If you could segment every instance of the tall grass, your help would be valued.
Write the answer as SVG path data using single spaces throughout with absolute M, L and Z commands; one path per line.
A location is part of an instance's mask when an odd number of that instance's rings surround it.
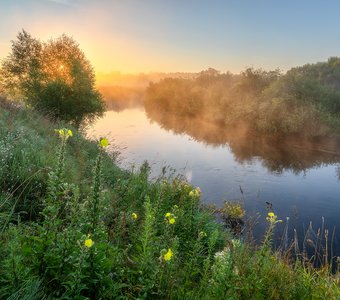
M 62 131 L 53 131 L 58 126 L 21 108 L 11 111 L 5 109 L 0 111 L 0 121 L 9 125 L 0 129 L 0 147 L 6 172 L 0 174 L 0 212 L 2 229 L 0 233 L 0 299 L 336 299 L 340 297 L 339 284 L 328 268 L 318 269 L 310 268 L 300 260 L 294 262 L 271 249 L 272 234 L 278 219 L 275 215 L 268 215 L 268 227 L 262 245 L 255 247 L 248 244 L 224 227 L 200 202 L 200 190 L 186 183 L 181 177 L 161 175 L 159 180 L 149 181 L 150 168 L 146 162 L 139 170 L 124 172 L 118 169 L 113 160 L 103 149 L 109 142 L 105 139 L 93 142 L 85 141 L 77 131 L 65 129 L 63 124 L 58 124 Z M 40 183 L 31 186 L 33 180 Z M 34 205 L 34 213 L 28 213 Z M 239 214 L 240 208 L 233 208 Z

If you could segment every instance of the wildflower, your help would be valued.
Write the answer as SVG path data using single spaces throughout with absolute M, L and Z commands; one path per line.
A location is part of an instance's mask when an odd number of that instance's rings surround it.
M 165 261 L 170 261 L 173 255 L 173 253 L 171 249 L 169 248 L 167 252 L 165 253 L 163 257 Z
M 105 148 L 109 146 L 110 145 L 107 138 L 100 138 L 100 140 L 99 144 L 101 148 Z
M 138 215 L 136 213 L 132 213 L 132 217 L 134 220 L 138 218 Z
M 168 212 L 165 214 L 165 220 L 169 222 L 169 224 L 173 225 L 173 224 L 176 222 L 175 217 L 172 213 Z
M 84 244 L 87 248 L 91 248 L 92 247 L 94 243 L 92 239 L 88 238 L 90 239 L 86 239 L 84 243 Z
M 199 187 L 198 187 L 194 189 L 189 192 L 189 196 L 193 198 L 197 198 L 200 197 L 201 191 Z
M 72 137 L 73 135 L 72 131 L 68 129 L 64 128 L 60 129 L 55 129 L 56 132 L 58 132 L 60 138 L 63 139 L 68 139 L 68 137 Z
M 277 215 L 274 214 L 274 212 L 269 212 L 266 218 L 266 219 L 269 223 L 274 224 L 282 222 L 282 220 L 277 220 Z

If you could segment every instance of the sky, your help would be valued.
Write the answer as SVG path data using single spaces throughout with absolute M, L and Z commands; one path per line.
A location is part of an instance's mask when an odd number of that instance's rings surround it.
M 23 29 L 42 41 L 57 37 L 64 33 L 72 37 L 77 41 L 97 72 L 105 72 L 120 71 L 124 73 L 157 72 L 197 72 L 211 67 L 223 72 L 228 71 L 238 73 L 248 67 L 261 68 L 267 70 L 279 68 L 285 71 L 295 66 L 327 60 L 329 56 L 340 56 L 340 1 L 323 0 L 199 0 L 43 0 L 0 0 L 0 58 L 4 58 L 10 52 L 11 40 L 15 40 L 18 32 Z

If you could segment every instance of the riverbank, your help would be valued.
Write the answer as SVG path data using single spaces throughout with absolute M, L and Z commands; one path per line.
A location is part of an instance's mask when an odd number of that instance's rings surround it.
M 26 297 L 30 299 L 54 298 L 105 299 L 169 298 L 182 299 L 219 299 L 223 298 L 244 299 L 335 299 L 340 297 L 339 281 L 330 272 L 329 258 L 324 263 L 324 267 L 318 270 L 313 269 L 307 261 L 299 260 L 294 264 L 292 254 L 271 251 L 271 235 L 280 216 L 268 215 L 268 228 L 261 245 L 255 247 L 233 235 L 216 221 L 212 213 L 201 205 L 199 190 L 191 186 L 180 177 L 172 178 L 162 177 L 152 182 L 148 179 L 149 167 L 145 163 L 139 170 L 123 171 L 115 164 L 115 155 L 102 151 L 106 144 L 85 140 L 77 130 L 55 132 L 55 129 L 64 128 L 65 124 L 55 124 L 31 111 L 0 101 L 0 154 L 2 162 L 0 169 L 1 248 L 0 298 L 22 299 Z

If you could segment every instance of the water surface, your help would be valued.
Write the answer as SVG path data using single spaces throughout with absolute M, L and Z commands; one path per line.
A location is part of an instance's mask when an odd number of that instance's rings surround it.
M 147 111 L 141 106 L 109 111 L 89 129 L 89 135 L 96 137 L 107 135 L 113 144 L 117 145 L 121 153 L 120 165 L 129 169 L 132 165 L 139 166 L 146 160 L 151 164 L 153 177 L 160 174 L 163 167 L 172 167 L 179 173 L 184 174 L 189 182 L 201 188 L 203 202 L 222 206 L 224 201 L 244 199 L 245 208 L 249 216 L 258 216 L 259 223 L 254 232 L 259 233 L 264 230 L 267 202 L 271 203 L 274 210 L 281 219 L 289 218 L 290 238 L 292 238 L 292 228 L 297 228 L 300 240 L 311 221 L 315 229 L 321 226 L 322 217 L 325 218 L 326 228 L 332 231 L 334 227 L 340 228 L 340 191 L 339 172 L 340 153 L 339 142 L 331 139 L 316 140 L 312 141 L 294 137 L 284 139 L 277 136 L 262 136 L 247 132 L 242 128 L 221 128 L 217 125 L 206 124 L 201 120 L 190 119 L 181 120 L 163 113 Z M 340 252 L 339 235 L 335 232 L 334 252 Z M 278 232 L 283 232 L 283 224 L 278 227 Z

